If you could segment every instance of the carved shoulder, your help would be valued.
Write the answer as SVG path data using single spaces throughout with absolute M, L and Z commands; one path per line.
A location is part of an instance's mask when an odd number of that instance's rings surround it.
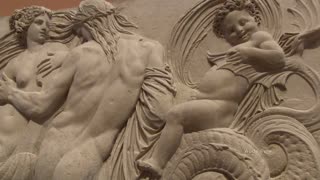
M 68 55 L 71 59 L 75 59 L 86 58 L 89 56 L 94 55 L 98 55 L 104 52 L 100 45 L 94 42 L 87 42 L 71 50 L 69 54 Z
M 272 35 L 265 31 L 259 31 L 255 33 L 252 35 L 252 39 L 256 44 L 257 42 L 258 46 L 264 42 L 269 41 L 274 41 L 273 37 L 272 36 Z
M 147 49 L 148 53 L 148 61 L 147 66 L 150 67 L 163 67 L 164 65 L 164 63 L 165 51 L 163 47 L 159 42 L 154 40 L 147 39 L 143 42 L 143 46 Z
M 92 41 L 85 43 L 75 48 L 75 51 L 78 53 L 82 53 L 82 55 L 85 55 L 89 53 L 97 53 L 99 54 L 103 52 L 103 50 L 101 46 L 96 42 Z
M 65 57 L 63 64 L 66 67 L 71 67 L 72 69 L 76 69 L 75 68 L 79 71 L 86 71 L 89 69 L 93 70 L 96 69 L 96 70 L 100 67 L 107 62 L 106 57 L 102 48 L 100 45 L 94 42 L 90 42 L 83 44 L 71 50 Z
M 49 47 L 49 51 L 54 51 L 52 52 L 61 51 L 68 51 L 69 49 L 65 44 L 59 43 L 53 42 L 55 43 L 46 43 L 45 45 L 48 49 Z
M 129 36 L 123 36 L 121 40 L 119 42 L 120 49 L 126 49 L 127 54 L 129 53 L 133 56 L 130 58 L 132 62 L 132 57 L 139 57 L 140 58 L 137 58 L 140 62 L 144 64 L 148 67 L 163 67 L 164 65 L 164 49 L 162 45 L 157 41 L 153 40 L 137 35 Z
M 284 54 L 283 50 L 278 43 L 279 42 L 276 42 L 272 36 L 272 35 L 267 32 L 263 31 L 259 31 L 254 34 L 253 35 L 253 39 L 259 48 L 269 50 L 276 50 L 279 54 L 280 52 L 280 56 L 284 56 Z M 280 58 L 283 59 L 283 57 Z
M 81 56 L 82 57 L 84 55 L 82 51 L 81 52 L 81 48 L 77 47 L 73 49 L 67 54 L 63 63 L 63 65 L 69 65 L 74 66 Z

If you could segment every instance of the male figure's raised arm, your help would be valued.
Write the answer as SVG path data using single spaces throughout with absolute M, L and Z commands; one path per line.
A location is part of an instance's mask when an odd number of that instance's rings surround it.
M 52 78 L 52 82 L 45 87 L 39 92 L 27 92 L 16 88 L 12 81 L 4 74 L 3 76 L 3 80 L 0 80 L 0 98 L 4 99 L 11 104 L 29 119 L 31 119 L 39 123 L 41 123 L 55 112 L 63 103 L 66 98 L 74 76 L 76 68 L 76 61 L 79 56 L 76 52 L 71 52 L 66 58 L 61 68 L 57 74 Z

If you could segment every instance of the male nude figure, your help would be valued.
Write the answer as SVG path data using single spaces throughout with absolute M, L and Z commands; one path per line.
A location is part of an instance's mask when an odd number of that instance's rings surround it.
M 225 9 L 220 12 L 230 11 L 225 16 L 220 27 L 224 37 L 229 44 L 234 46 L 228 51 L 225 64 L 218 68 L 214 67 L 209 70 L 202 79 L 198 87 L 197 92 L 196 99 L 191 101 L 176 105 L 171 109 L 166 116 L 166 125 L 163 130 L 153 155 L 152 157 L 146 160 L 138 162 L 138 166 L 143 170 L 150 173 L 154 177 L 159 178 L 165 165 L 176 151 L 180 144 L 183 133 L 193 132 L 213 128 L 218 128 L 227 127 L 232 123 L 233 117 L 237 110 L 240 102 L 245 95 L 252 82 L 249 77 L 244 77 L 246 73 L 242 73 L 240 66 L 244 65 L 253 70 L 254 67 L 262 69 L 266 72 L 280 70 L 284 65 L 284 54 L 282 49 L 269 33 L 258 30 L 258 25 L 254 18 L 242 5 L 240 0 L 238 5 L 232 0 L 228 4 L 234 3 L 235 9 Z M 258 72 L 252 71 L 252 75 Z
M 112 5 L 102 0 L 83 0 L 80 5 L 78 11 L 89 18 L 78 26 L 77 32 L 86 42 L 71 51 L 50 84 L 39 92 L 26 92 L 15 88 L 11 80 L 4 75 L 1 82 L 0 93 L 1 100 L 11 104 L 33 120 L 39 123 L 48 116 L 53 114 L 57 106 L 63 105 L 63 110 L 52 120 L 51 127 L 46 134 L 41 145 L 39 157 L 35 172 L 35 179 L 41 180 L 46 179 L 64 180 L 77 179 L 88 179 L 92 178 L 111 151 L 115 138 L 134 110 L 144 78 L 145 68 L 150 67 L 164 67 L 163 58 L 163 49 L 160 44 L 137 35 L 117 33 L 118 38 L 115 45 L 118 53 L 113 54 L 114 62 L 111 55 L 107 54 L 97 34 L 97 29 L 89 23 L 97 18 L 99 22 L 107 21 L 107 16 L 112 14 Z M 99 16 L 90 14 L 100 12 Z

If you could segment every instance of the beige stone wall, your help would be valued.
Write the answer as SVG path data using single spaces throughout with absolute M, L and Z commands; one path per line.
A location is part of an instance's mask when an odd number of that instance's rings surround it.
M 8 23 L 8 19 L 10 18 L 6 17 L 0 17 L 0 36 L 1 36 L 9 31 Z

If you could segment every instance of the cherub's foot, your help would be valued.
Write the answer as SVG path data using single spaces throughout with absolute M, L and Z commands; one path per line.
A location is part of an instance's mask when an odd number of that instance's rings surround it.
M 147 159 L 149 160 L 141 161 L 143 160 L 138 160 L 137 163 L 138 168 L 142 171 L 141 178 L 143 178 L 153 180 L 157 180 L 161 178 L 162 173 L 162 169 L 154 164 L 156 164 L 157 163 L 153 163 L 151 159 Z

